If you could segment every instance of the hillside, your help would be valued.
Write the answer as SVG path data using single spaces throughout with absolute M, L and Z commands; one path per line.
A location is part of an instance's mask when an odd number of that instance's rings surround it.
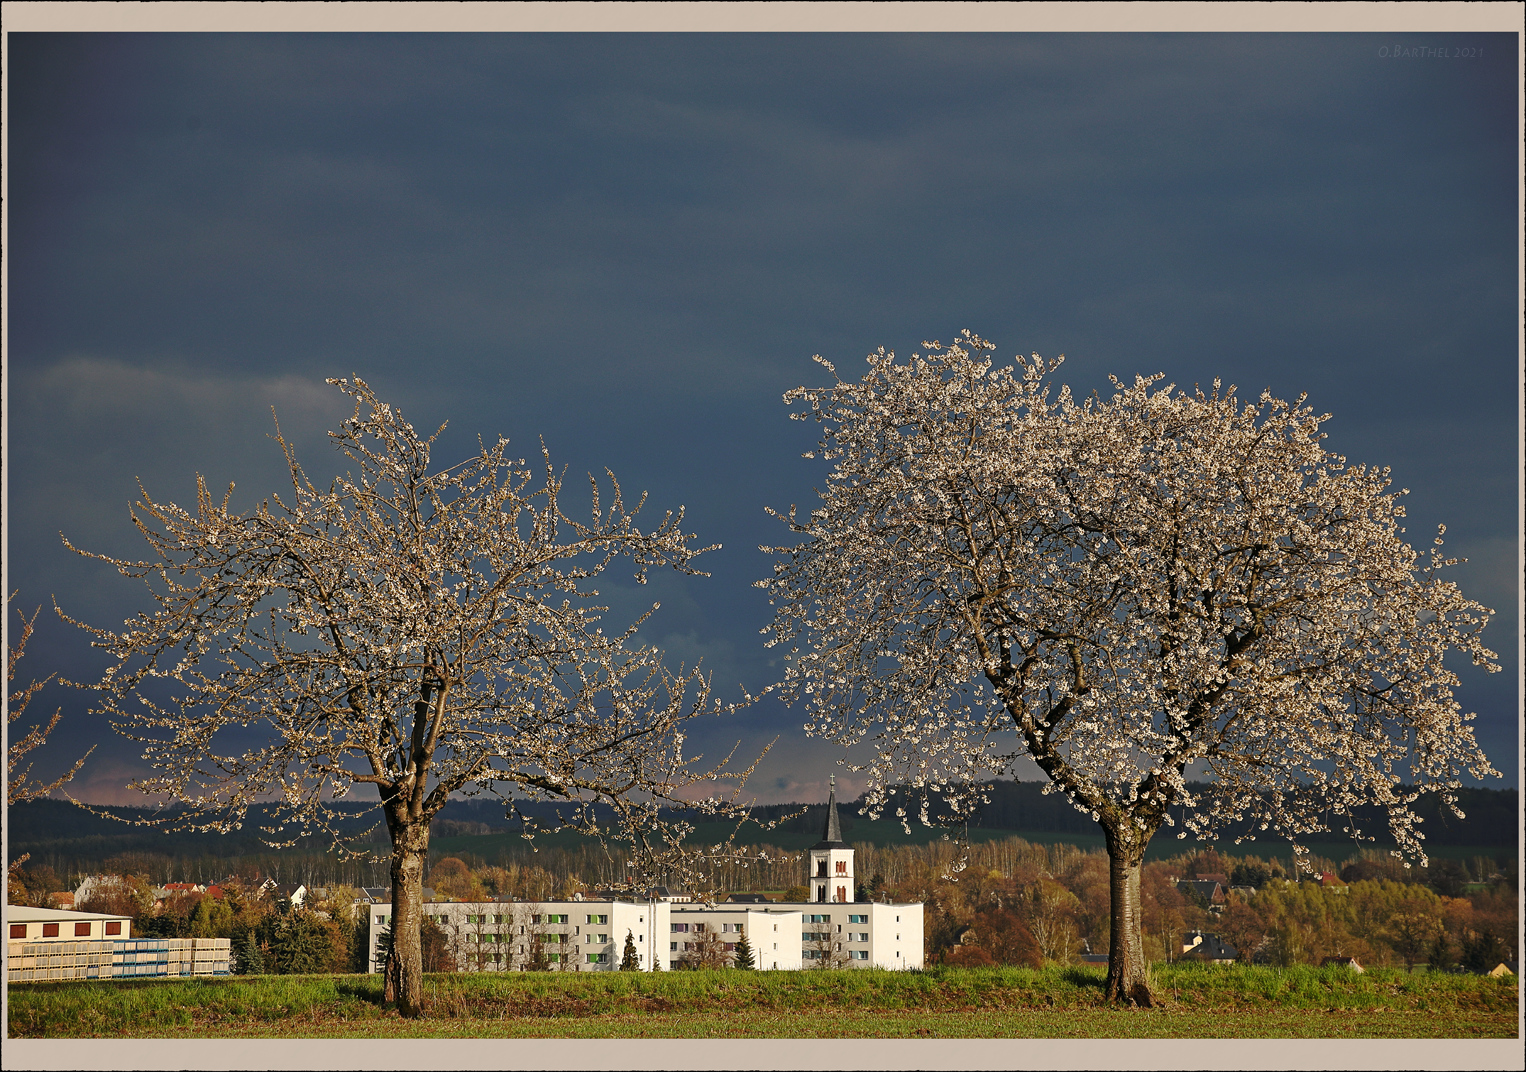
M 119 807 L 101 808 L 127 822 L 98 816 L 64 801 L 42 800 L 16 805 L 9 810 L 9 857 L 31 852 L 38 859 L 98 861 L 123 853 L 153 853 L 224 858 L 269 852 L 257 832 L 273 818 L 268 807 L 252 810 L 242 830 L 230 834 L 165 832 L 131 823 L 160 814 L 151 809 Z M 997 781 L 989 789 L 990 800 L 967 831 L 974 842 L 1018 836 L 1037 842 L 1065 841 L 1087 849 L 1102 845 L 1098 827 L 1059 796 L 1042 794 L 1040 782 Z M 1519 793 L 1513 790 L 1466 789 L 1459 792 L 1465 820 L 1442 815 L 1438 800 L 1427 798 L 1420 809 L 1427 847 L 1448 856 L 1447 847 L 1515 849 Z M 434 822 L 432 844 L 441 851 L 468 851 L 489 859 L 528 848 L 498 801 L 452 801 Z M 750 823 L 735 834 L 740 844 L 770 844 L 786 850 L 801 850 L 818 840 L 825 821 L 825 805 L 759 805 L 753 814 L 760 823 L 783 820 L 771 831 Z M 892 817 L 873 821 L 858 813 L 859 801 L 839 805 L 844 840 L 882 845 L 925 844 L 950 832 L 913 823 L 909 836 Z M 345 831 L 359 833 L 381 819 L 376 806 L 357 803 L 344 808 L 353 817 L 339 824 Z M 703 821 L 696 814 L 696 839 L 715 843 L 731 835 L 733 826 Z M 544 833 L 535 838 L 540 847 L 575 847 L 589 840 L 577 834 Z M 322 854 L 328 844 L 317 837 L 301 840 L 293 851 Z M 1263 839 L 1243 851 L 1283 851 L 1284 842 Z M 1174 853 L 1184 846 L 1174 838 L 1161 837 L 1153 848 Z M 534 805 L 526 808 L 549 822 L 555 812 L 552 805 Z M 1374 832 L 1381 828 L 1374 815 L 1361 821 Z M 1330 835 L 1322 844 L 1342 844 L 1340 835 Z M 372 840 L 385 841 L 385 832 L 379 828 Z

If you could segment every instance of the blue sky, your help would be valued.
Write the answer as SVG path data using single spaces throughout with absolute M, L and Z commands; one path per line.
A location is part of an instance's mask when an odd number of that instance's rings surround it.
M 723 695 L 758 690 L 777 673 L 759 635 L 770 609 L 752 583 L 770 570 L 758 545 L 787 539 L 763 507 L 809 506 L 824 475 L 807 426 L 787 420 L 783 391 L 822 379 L 817 352 L 847 375 L 878 345 L 905 353 L 967 327 L 997 342 L 997 355 L 1066 353 L 1060 379 L 1082 394 L 1143 372 L 1186 386 L 1220 377 L 1252 395 L 1264 387 L 1332 413 L 1330 446 L 1355 461 L 1392 466 L 1420 546 L 1444 520 L 1464 591 L 1500 612 L 1487 635 L 1506 673 L 1464 671 L 1461 697 L 1492 760 L 1518 785 L 1517 45 L 1514 35 L 1464 34 L 387 34 L 11 34 L 9 38 L 7 573 L 23 607 L 57 601 L 75 616 L 107 626 L 144 607 L 142 589 L 63 550 L 58 533 L 89 549 L 131 555 L 140 543 L 126 516 L 139 477 L 155 497 L 189 500 L 197 473 L 238 484 L 243 504 L 281 484 L 271 405 L 314 475 L 340 468 L 322 433 L 349 411 L 324 377 L 359 374 L 421 426 L 451 422 L 437 459 L 458 461 L 481 435 L 506 434 L 529 454 L 540 436 L 572 475 L 607 467 L 658 511 L 683 503 L 713 577 L 608 587 L 617 620 L 660 598 L 644 636 L 686 662 L 703 655 Z M 708 750 L 782 739 L 751 785 L 761 801 L 822 798 L 839 750 L 802 737 L 800 715 L 766 702 L 701 739 Z M 78 786 L 89 799 L 120 800 L 135 752 L 86 714 L 83 696 L 53 688 L 39 702 L 66 714 L 39 767 L 59 766 L 101 741 Z M 44 616 L 24 670 L 89 678 L 101 665 L 84 638 Z M 1448 57 L 1393 58 L 1396 44 L 1448 50 Z

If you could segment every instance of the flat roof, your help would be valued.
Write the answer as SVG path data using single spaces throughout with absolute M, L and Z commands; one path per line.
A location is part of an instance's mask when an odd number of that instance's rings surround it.
M 40 922 L 78 921 L 92 919 L 115 920 L 131 920 L 132 916 L 32 907 L 7 904 L 5 908 L 5 922 Z

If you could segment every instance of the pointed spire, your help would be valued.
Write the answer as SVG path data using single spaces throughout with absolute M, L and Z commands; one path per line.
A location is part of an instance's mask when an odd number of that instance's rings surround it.
M 840 819 L 835 798 L 835 774 L 829 776 L 829 796 L 825 828 L 822 841 L 815 847 L 823 847 L 843 844 Z

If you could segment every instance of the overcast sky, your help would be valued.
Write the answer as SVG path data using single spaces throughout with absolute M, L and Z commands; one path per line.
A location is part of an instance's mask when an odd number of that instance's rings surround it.
M 133 556 L 142 544 L 127 518 L 138 478 L 155 497 L 189 501 L 197 473 L 238 484 L 240 506 L 281 485 L 270 407 L 316 477 L 342 468 L 322 434 L 349 411 L 325 377 L 359 375 L 421 427 L 451 422 L 438 461 L 459 461 L 481 435 L 504 434 L 530 454 L 539 436 L 573 475 L 610 466 L 628 491 L 648 490 L 652 515 L 683 503 L 713 577 L 603 588 L 626 619 L 654 597 L 664 604 L 643 635 L 685 662 L 703 656 L 724 696 L 759 690 L 777 674 L 759 635 L 770 609 L 752 583 L 770 570 L 757 545 L 789 538 L 763 507 L 812 506 L 824 463 L 802 459 L 813 429 L 787 419 L 782 392 L 824 378 L 817 352 L 856 377 L 864 354 L 882 345 L 904 354 L 967 327 L 997 342 L 997 356 L 1066 354 L 1059 378 L 1081 394 L 1142 372 L 1186 386 L 1220 377 L 1252 396 L 1264 387 L 1332 413 L 1329 445 L 1354 461 L 1388 465 L 1409 496 L 1410 534 L 1423 547 L 1443 520 L 1465 592 L 1499 612 L 1486 637 L 1508 669 L 1491 677 L 1465 668 L 1459 696 L 1506 785 L 1518 785 L 1517 47 L 1514 35 L 1236 35 L 380 35 L 10 35 L 6 573 L 25 608 L 49 602 L 100 626 L 147 608 L 142 588 L 62 549 L 59 532 L 87 549 Z M 767 702 L 701 738 L 707 748 L 781 740 L 751 785 L 760 801 L 821 799 L 840 751 L 802 736 L 802 715 Z M 100 743 L 75 789 L 94 801 L 125 801 L 136 752 L 85 713 L 84 697 L 51 687 L 38 703 L 66 714 L 38 766 L 46 773 Z M 46 612 L 22 674 L 98 675 L 99 656 Z

